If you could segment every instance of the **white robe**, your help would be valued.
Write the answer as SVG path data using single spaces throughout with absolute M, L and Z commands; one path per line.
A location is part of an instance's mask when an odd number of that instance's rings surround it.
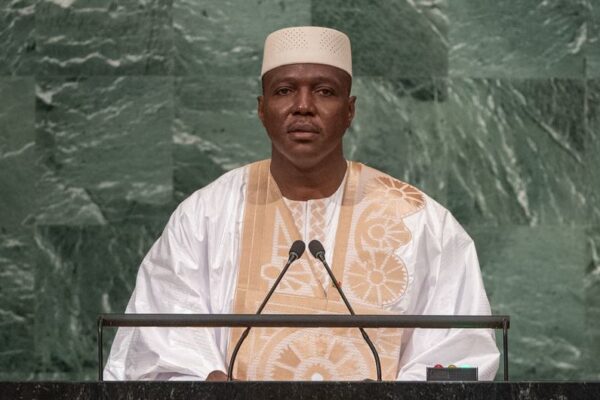
M 160 237 L 143 260 L 138 273 L 135 288 L 125 313 L 231 313 L 236 285 L 248 170 L 247 166 L 230 171 L 209 185 L 197 191 L 178 206 Z M 448 211 L 426 195 L 424 209 L 403 219 L 412 234 L 412 241 L 396 250 L 408 269 L 408 289 L 400 301 L 386 308 L 391 313 L 413 315 L 490 315 L 490 308 L 484 287 L 473 241 Z M 119 328 L 103 373 L 106 380 L 203 380 L 213 370 L 226 371 L 229 328 Z M 499 355 L 493 331 L 486 329 L 409 329 L 403 335 L 398 380 L 425 380 L 427 366 L 456 364 L 479 367 L 479 380 L 493 380 L 498 369 Z M 324 244 L 329 264 L 331 260 L 344 184 L 327 200 Z M 305 226 L 298 229 L 306 242 L 313 238 L 307 237 L 311 200 L 305 204 Z

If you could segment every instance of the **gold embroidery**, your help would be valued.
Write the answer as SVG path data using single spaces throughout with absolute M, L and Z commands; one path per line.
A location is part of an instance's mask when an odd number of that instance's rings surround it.
M 320 199 L 312 202 L 311 207 L 311 221 L 309 237 L 312 239 L 316 239 L 320 241 L 324 241 L 325 237 L 325 228 L 326 204 L 327 204 L 325 200 Z
M 408 184 L 392 178 L 388 176 L 380 176 L 370 182 L 367 192 L 367 196 L 374 199 L 377 204 L 382 208 L 383 213 L 390 216 L 404 217 L 417 211 L 424 207 L 424 200 L 423 195 L 419 190 Z
M 302 238 L 306 242 L 315 239 L 323 242 L 325 238 L 324 232 L 326 220 L 327 199 L 323 199 L 313 200 L 308 202 L 304 202 L 285 199 L 284 202 L 291 214 L 297 230 Z M 314 274 L 321 285 L 324 286 L 328 276 L 326 271 L 317 264 L 319 263 L 309 258 L 309 261 L 299 260 L 305 264 L 303 266 L 309 270 Z M 309 225 L 309 231 L 304 233 L 305 225 Z M 311 214 L 306 215 L 307 209 Z
M 305 219 L 304 221 L 305 216 L 304 209 L 301 202 L 289 200 L 284 201 L 292 215 L 293 220 L 299 232 L 302 232 L 305 224 Z
M 378 204 L 373 204 L 361 214 L 357 224 L 356 243 L 356 248 L 363 252 L 367 249 L 390 251 L 404 245 L 410 241 L 411 235 L 407 228 L 401 219 L 392 219 L 384 214 Z
M 344 289 L 357 314 L 386 314 L 384 307 L 400 298 L 406 291 L 409 279 L 406 267 L 395 251 L 411 242 L 411 234 L 402 219 L 424 207 L 424 197 L 418 190 L 361 164 L 349 163 L 336 236 L 332 267 L 336 276 L 342 279 Z M 322 329 L 263 328 L 252 330 L 240 351 L 234 374 L 238 379 L 291 380 L 332 379 L 347 380 L 375 378 L 375 370 L 372 355 L 357 329 Z M 301 229 L 293 223 L 300 220 L 293 202 L 287 207 L 269 172 L 269 160 L 250 165 L 242 244 L 242 255 L 233 313 L 254 313 L 286 261 L 289 245 L 300 236 Z M 325 292 L 319 281 L 323 275 L 323 268 L 306 252 L 300 260 L 293 264 L 265 309 L 264 313 L 348 313 L 337 292 L 330 286 Z M 397 374 L 402 331 L 398 329 L 369 329 L 369 333 L 380 353 L 384 379 L 395 379 Z M 309 237 L 324 240 L 326 202 L 315 201 L 311 206 Z M 241 333 L 241 329 L 232 329 L 229 352 Z
M 313 380 L 336 380 L 342 377 L 346 380 L 362 380 L 370 367 L 365 363 L 371 361 L 363 356 L 360 349 L 365 344 L 347 340 L 347 333 L 339 329 L 309 329 L 307 330 L 300 330 L 273 336 L 266 347 L 272 350 L 266 353 L 264 358 L 257 360 L 257 368 L 260 364 L 267 366 L 262 373 L 257 371 L 257 375 L 262 379 L 267 380 L 279 379 L 308 381 Z
M 350 264 L 346 282 L 352 294 L 360 299 L 365 303 L 386 305 L 391 303 L 404 294 L 407 287 L 408 278 L 407 270 L 403 263 L 396 259 L 393 253 L 379 251 L 362 253 L 360 259 Z

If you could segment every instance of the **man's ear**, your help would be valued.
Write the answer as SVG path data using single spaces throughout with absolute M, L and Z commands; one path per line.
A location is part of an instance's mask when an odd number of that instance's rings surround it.
M 263 124 L 264 126 L 264 96 L 262 95 L 258 96 L 257 97 L 257 113 L 259 118 Z
M 355 108 L 356 96 L 350 96 L 349 98 L 348 113 L 347 128 L 350 127 L 350 126 L 355 115 Z

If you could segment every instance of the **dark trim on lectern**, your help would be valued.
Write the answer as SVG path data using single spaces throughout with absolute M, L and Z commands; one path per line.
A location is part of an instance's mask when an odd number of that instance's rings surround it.
M 458 328 L 469 329 L 503 329 L 503 337 L 504 381 L 508 381 L 508 330 L 510 326 L 510 315 L 486 316 L 412 315 L 360 315 L 266 314 L 257 315 L 253 314 L 100 314 L 97 323 L 98 366 L 98 380 L 103 382 L 103 327 L 110 327 L 283 327 L 312 328 L 326 327 L 331 328 L 417 328 L 440 329 Z
M 574 400 L 598 400 L 600 396 L 600 381 L 558 382 L 547 381 L 543 382 L 391 382 L 358 381 L 292 382 L 212 382 L 196 381 L 190 382 L 154 381 L 98 382 L 45 382 L 27 381 L 25 382 L 0 382 L 0 400 L 111 400 L 156 399 L 187 400 L 191 399 L 286 400 L 314 399 L 325 400 L 370 400 L 377 399 L 400 400 L 459 399 L 482 400 L 530 400 L 551 399 Z

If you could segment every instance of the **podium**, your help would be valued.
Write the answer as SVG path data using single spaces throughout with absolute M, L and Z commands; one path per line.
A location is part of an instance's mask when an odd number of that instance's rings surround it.
M 0 400 L 121 400 L 154 399 L 184 400 L 193 399 L 280 400 L 337 399 L 368 400 L 383 398 L 393 400 L 463 399 L 482 400 L 527 400 L 550 399 L 575 400 L 600 399 L 600 382 L 393 382 L 389 381 L 335 382 L 177 382 L 146 381 L 110 382 L 0 382 Z M 506 316 L 483 317 L 465 316 L 393 316 L 287 315 L 197 315 L 183 314 L 155 315 L 131 314 L 127 315 L 101 315 L 98 320 L 98 357 L 102 361 L 102 332 L 105 327 L 128 326 L 147 326 L 180 327 L 198 326 L 207 327 L 285 326 L 302 327 L 417 327 L 437 329 L 448 328 L 491 328 L 502 329 L 506 338 L 510 319 Z M 504 345 L 505 373 L 504 379 L 508 379 L 507 344 L 505 340 Z M 100 362 L 99 375 L 101 380 L 102 363 Z
M 501 329 L 503 333 L 504 381 L 508 381 L 508 330 L 510 326 L 510 317 L 506 315 L 497 316 L 417 315 L 352 315 L 310 314 L 100 314 L 97 321 L 98 375 L 99 381 L 103 381 L 103 327 L 244 327 L 248 328 L 257 327 L 334 328 L 402 328 L 448 329 L 452 328 L 473 329 Z M 378 373 L 378 381 L 381 381 L 379 358 L 377 353 L 366 336 L 366 344 L 370 345 Z M 238 343 L 232 357 L 229 373 L 230 381 L 232 375 L 231 371 L 237 350 L 243 339 L 244 335 Z

